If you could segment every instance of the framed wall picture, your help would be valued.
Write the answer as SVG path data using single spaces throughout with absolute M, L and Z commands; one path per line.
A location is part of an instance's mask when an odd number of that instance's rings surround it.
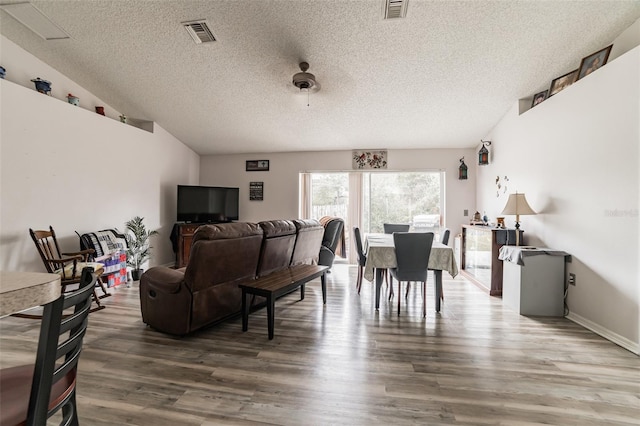
M 246 171 L 269 171 L 269 160 L 247 160 L 246 163 Z
M 609 46 L 582 59 L 577 79 L 580 79 L 588 75 L 602 66 L 606 64 L 611 50 L 613 45 L 609 45 Z
M 352 151 L 352 169 L 387 169 L 387 150 L 381 150 L 379 151 Z
M 250 182 L 250 186 L 249 197 L 250 201 L 263 201 L 264 193 L 264 182 Z
M 551 84 L 550 88 L 548 92 L 548 96 L 550 97 L 558 93 L 568 87 L 572 84 L 577 80 L 578 73 L 578 69 L 572 71 L 553 80 Z
M 548 90 L 546 90 L 535 94 L 533 97 L 531 108 L 532 106 L 532 108 L 542 102 L 547 98 Z

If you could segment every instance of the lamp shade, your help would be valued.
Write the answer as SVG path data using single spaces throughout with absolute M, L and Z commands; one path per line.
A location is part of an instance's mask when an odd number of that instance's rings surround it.
M 514 194 L 510 194 L 506 204 L 501 214 L 506 215 L 535 215 L 536 213 L 530 206 L 527 201 L 524 193 L 516 193 Z

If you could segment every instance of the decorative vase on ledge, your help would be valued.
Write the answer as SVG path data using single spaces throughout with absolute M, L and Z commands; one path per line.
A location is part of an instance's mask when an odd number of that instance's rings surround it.
M 38 77 L 38 78 L 30 80 L 35 83 L 35 86 L 36 90 L 41 93 L 51 96 L 51 82 L 45 80 Z
M 0 66 L 0 79 L 5 79 L 6 71 L 6 69 L 4 67 Z
M 96 113 L 97 113 L 104 116 L 105 115 L 104 108 L 103 106 L 96 106 L 95 109 Z
M 68 103 L 69 103 L 76 106 L 79 106 L 79 98 L 70 93 L 67 95 Z

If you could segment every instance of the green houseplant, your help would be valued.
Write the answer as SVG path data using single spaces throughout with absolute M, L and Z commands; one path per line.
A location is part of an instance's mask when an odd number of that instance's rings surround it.
M 151 248 L 149 238 L 159 233 L 154 230 L 147 230 L 142 217 L 136 216 L 125 224 L 126 230 L 125 237 L 127 244 L 127 262 L 128 266 L 132 267 L 132 279 L 135 281 L 139 280 L 143 272 L 142 265 L 150 258 L 151 252 Z

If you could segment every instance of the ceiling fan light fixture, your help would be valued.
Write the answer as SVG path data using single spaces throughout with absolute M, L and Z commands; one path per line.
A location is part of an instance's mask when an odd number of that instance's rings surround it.
M 293 75 L 292 80 L 293 85 L 302 91 L 306 90 L 310 90 L 314 88 L 317 90 L 320 90 L 315 77 L 313 74 L 306 72 L 310 65 L 306 62 L 301 62 L 299 65 L 301 70 L 302 71 Z

